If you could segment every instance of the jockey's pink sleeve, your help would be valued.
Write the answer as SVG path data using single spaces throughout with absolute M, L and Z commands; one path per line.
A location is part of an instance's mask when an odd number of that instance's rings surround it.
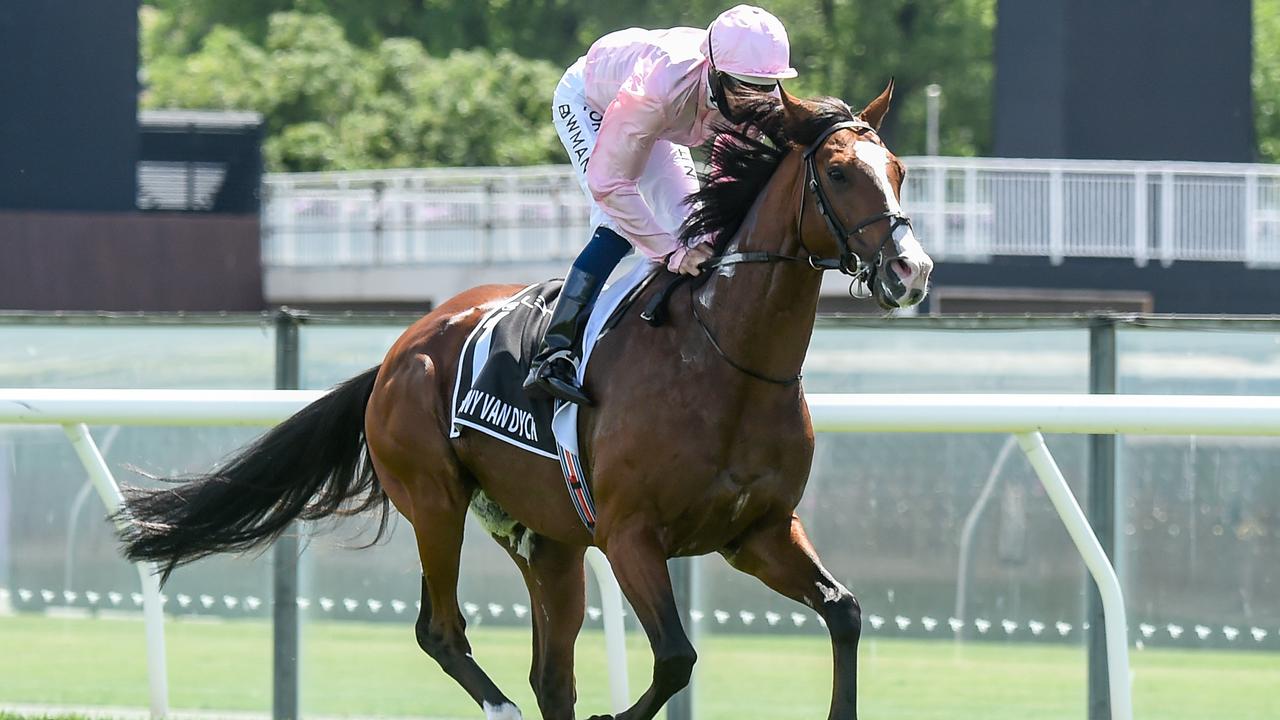
M 652 150 L 642 183 L 644 187 L 644 197 L 657 218 L 659 225 L 674 232 L 687 220 L 693 209 L 685 200 L 700 188 L 695 165 L 688 149 L 665 140 L 658 140 Z M 668 267 L 674 272 L 678 271 L 679 265 L 686 251 L 678 239 L 673 251 L 668 257 Z
M 661 99 L 646 94 L 642 78 L 634 77 L 620 89 L 617 96 L 605 110 L 593 154 L 587 168 L 587 183 L 594 199 L 616 223 L 620 232 L 650 259 L 660 260 L 678 247 L 678 240 L 660 225 L 639 191 L 639 179 L 646 169 L 655 143 L 666 121 L 665 108 Z
M 682 198 L 697 188 L 696 180 L 666 153 L 668 142 L 687 147 L 701 144 L 710 138 L 723 117 L 709 105 L 707 35 L 706 29 L 686 28 L 651 30 L 632 28 L 608 34 L 592 45 L 584 60 L 584 91 L 590 105 L 603 110 L 603 117 L 586 173 L 587 186 L 594 200 L 614 222 L 616 229 L 648 257 L 656 260 L 667 259 L 669 268 L 676 269 L 687 251 L 671 231 L 690 213 Z M 645 181 L 646 194 L 640 194 L 641 177 Z

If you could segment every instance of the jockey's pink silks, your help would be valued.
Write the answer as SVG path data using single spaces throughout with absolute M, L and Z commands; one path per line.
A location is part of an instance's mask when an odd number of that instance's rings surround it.
M 706 237 L 690 239 L 687 248 L 678 236 L 681 226 L 696 210 L 686 199 L 699 190 L 699 178 L 688 146 L 704 144 L 728 126 L 746 122 L 734 102 L 745 102 L 751 93 L 778 91 L 777 80 L 796 76 L 789 64 L 789 43 L 780 20 L 760 8 L 741 4 L 719 15 L 707 30 L 684 27 L 654 30 L 632 28 L 605 35 L 565 72 L 553 95 L 553 124 L 577 172 L 579 184 L 591 202 L 592 237 L 572 263 L 523 387 L 532 396 L 547 396 L 577 404 L 592 404 L 577 380 L 582 329 L 603 284 L 625 254 L 634 249 L 675 273 L 696 275 L 713 250 Z
M 690 212 L 683 199 L 699 187 L 688 147 L 709 141 L 718 127 L 730 125 L 712 103 L 707 75 L 713 53 L 717 68 L 749 82 L 763 83 L 796 76 L 789 64 L 785 31 L 772 15 L 744 4 L 724 13 L 711 28 L 710 47 L 708 30 L 684 27 L 658 30 L 626 29 L 601 37 L 582 58 L 569 68 L 555 93 L 553 113 L 556 126 L 585 189 L 596 202 L 591 224 L 610 226 L 631 241 L 638 250 L 653 260 L 667 259 L 668 268 L 676 272 L 685 252 L 675 233 Z

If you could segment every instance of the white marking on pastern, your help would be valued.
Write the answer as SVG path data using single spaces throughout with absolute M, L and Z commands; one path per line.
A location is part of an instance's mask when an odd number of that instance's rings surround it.
M 497 706 L 484 701 L 483 706 L 485 713 L 486 720 L 522 720 L 522 716 L 515 704 L 507 703 Z

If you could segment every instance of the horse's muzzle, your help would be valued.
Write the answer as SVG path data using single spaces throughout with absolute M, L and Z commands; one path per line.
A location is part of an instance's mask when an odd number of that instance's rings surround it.
M 926 255 L 916 256 L 900 256 L 885 262 L 880 272 L 876 290 L 876 299 L 884 309 L 904 308 L 914 306 L 923 300 L 927 293 L 929 276 L 932 270 L 932 260 Z

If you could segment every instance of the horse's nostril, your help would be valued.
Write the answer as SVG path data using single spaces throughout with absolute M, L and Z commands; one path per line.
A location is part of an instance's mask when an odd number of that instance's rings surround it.
M 900 258 L 893 260 L 891 265 L 892 269 L 904 283 L 908 282 L 914 275 L 914 267 L 906 261 Z

